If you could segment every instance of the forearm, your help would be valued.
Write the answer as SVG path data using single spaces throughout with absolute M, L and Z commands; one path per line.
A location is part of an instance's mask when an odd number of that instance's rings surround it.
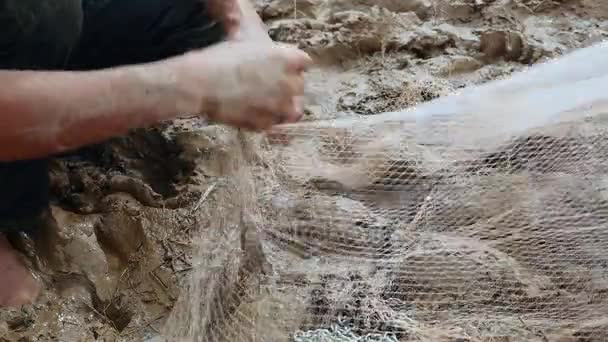
M 0 160 L 4 161 L 37 158 L 97 142 L 125 133 L 131 128 L 149 125 L 177 114 L 180 104 L 171 98 L 171 82 L 168 76 L 164 78 L 149 74 L 146 65 L 89 72 L 47 72 L 25 71 L 0 71 L 0 84 L 4 85 L 0 90 L 0 114 L 2 118 L 0 128 Z

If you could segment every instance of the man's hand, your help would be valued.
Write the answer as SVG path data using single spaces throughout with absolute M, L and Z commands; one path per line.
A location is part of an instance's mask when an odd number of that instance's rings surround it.
M 250 0 L 207 0 L 207 5 L 211 16 L 221 23 L 227 33 L 229 42 L 191 55 L 201 54 L 199 58 L 208 60 L 204 75 L 208 82 L 204 89 L 206 99 L 200 108 L 211 119 L 237 127 L 258 130 L 265 130 L 276 124 L 298 121 L 302 115 L 298 101 L 304 90 L 303 72 L 311 64 L 311 60 L 306 53 L 294 48 L 275 45 L 266 32 L 264 24 L 257 14 Z
M 237 37 L 242 18 L 242 14 L 239 5 L 238 0 L 207 0 L 207 7 L 212 18 L 220 22 L 223 26 L 230 40 L 234 39 Z
M 313 61 L 306 53 L 293 47 L 273 44 L 261 44 L 254 42 L 225 42 L 202 50 L 191 52 L 171 60 L 169 73 L 176 75 L 181 97 L 194 104 L 196 112 L 207 115 L 210 119 L 236 127 L 254 130 L 266 130 L 277 124 L 295 122 L 301 118 L 303 112 L 296 100 L 304 93 L 304 84 L 303 73 Z
M 224 27 L 228 36 L 228 40 L 252 40 L 268 42 L 272 41 L 265 30 L 263 22 L 256 13 L 255 9 L 249 0 L 207 0 L 207 7 L 212 18 L 219 21 Z

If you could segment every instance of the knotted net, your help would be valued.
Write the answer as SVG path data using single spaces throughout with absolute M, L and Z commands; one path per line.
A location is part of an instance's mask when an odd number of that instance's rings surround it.
M 413 109 L 362 118 L 306 123 L 282 127 L 272 141 L 254 141 L 235 133 L 233 160 L 225 182 L 217 187 L 213 208 L 207 212 L 214 223 L 201 243 L 197 269 L 167 326 L 168 340 L 223 341 L 598 341 L 608 339 L 608 91 L 608 42 L 571 53 L 511 77 L 430 102 Z

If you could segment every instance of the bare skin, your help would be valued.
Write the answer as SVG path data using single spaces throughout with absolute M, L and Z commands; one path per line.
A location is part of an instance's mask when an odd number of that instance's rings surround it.
M 0 134 L 0 160 L 7 161 L 42 157 L 98 142 L 126 133 L 131 128 L 148 126 L 184 114 L 206 115 L 215 121 L 237 127 L 260 131 L 270 129 L 273 125 L 298 121 L 302 114 L 297 102 L 304 90 L 303 73 L 312 62 L 308 55 L 295 48 L 275 45 L 266 34 L 261 21 L 248 0 L 210 0 L 211 12 L 224 24 L 231 40 L 200 51 L 195 51 L 158 62 L 89 72 L 45 72 L 0 70 L 0 83 L 11 87 L 0 87 L 0 106 L 3 116 L 2 130 Z M 40 291 L 39 285 L 4 236 L 0 233 L 0 271 L 3 275 L 0 284 L 0 307 L 25 305 L 34 302 Z
M 0 88 L 0 106 L 4 114 L 0 143 L 0 160 L 5 161 L 42 157 L 88 144 L 95 143 L 126 132 L 130 128 L 143 127 L 184 114 L 204 114 L 213 120 L 234 126 L 257 130 L 265 130 L 278 123 L 297 121 L 302 112 L 296 105 L 297 96 L 303 93 L 303 72 L 311 61 L 306 54 L 296 49 L 273 44 L 261 45 L 254 42 L 225 42 L 212 47 L 155 63 L 89 72 L 58 72 L 0 71 L 0 82 L 12 86 Z M 68 102 L 65 95 L 70 94 Z
M 8 240 L 0 233 L 0 273 L 3 274 L 3 279 L 0 283 L 0 302 L 2 307 L 14 307 L 29 303 L 40 293 L 40 287 L 37 281 L 30 272 L 23 264 L 18 253 L 14 251 Z

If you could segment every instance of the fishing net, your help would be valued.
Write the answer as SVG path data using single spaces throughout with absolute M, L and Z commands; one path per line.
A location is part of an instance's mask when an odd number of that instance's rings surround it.
M 167 327 L 168 340 L 223 341 L 594 341 L 608 340 L 608 94 L 608 44 L 604 43 L 572 53 L 519 74 L 399 112 L 285 126 L 262 144 L 236 132 L 232 167 L 227 167 L 225 182 L 218 184 L 213 196 L 214 204 L 206 213 L 213 221 L 201 243 L 195 272 Z

